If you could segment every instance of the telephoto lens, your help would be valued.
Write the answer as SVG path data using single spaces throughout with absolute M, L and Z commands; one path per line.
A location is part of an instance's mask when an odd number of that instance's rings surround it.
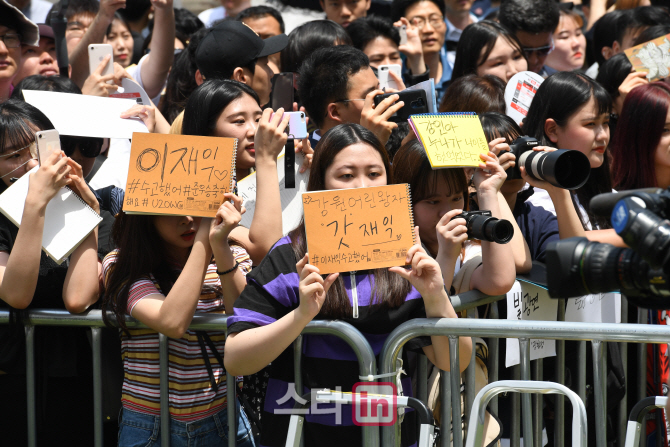
M 511 240 L 514 234 L 514 230 L 512 225 L 509 221 L 502 219 L 498 219 L 492 216 L 490 211 L 477 211 L 463 212 L 452 219 L 462 218 L 466 220 L 467 233 L 469 238 L 505 244 Z
M 547 269 L 548 290 L 551 298 L 571 298 L 590 294 L 611 292 L 616 290 L 629 291 L 650 290 L 650 266 L 638 255 L 633 250 L 616 247 L 612 245 L 592 242 L 585 238 L 570 238 L 564 240 L 552 242 L 548 245 L 546 253 Z
M 530 177 L 542 181 L 546 181 L 555 186 L 569 190 L 574 190 L 583 186 L 587 181 L 590 175 L 591 167 L 587 156 L 577 150 L 566 150 L 560 149 L 548 152 L 532 151 L 539 144 L 534 138 L 525 136 L 516 139 L 510 146 L 510 151 L 516 155 L 516 165 L 506 171 L 509 179 L 521 178 L 519 166 L 523 166 Z

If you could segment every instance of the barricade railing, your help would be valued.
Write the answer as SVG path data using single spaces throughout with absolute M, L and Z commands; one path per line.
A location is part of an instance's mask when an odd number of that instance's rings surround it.
M 670 327 L 653 325 L 613 324 L 484 320 L 441 320 L 424 319 L 409 321 L 396 329 L 387 340 L 380 358 L 380 374 L 394 371 L 395 360 L 402 346 L 411 338 L 422 335 L 444 335 L 450 337 L 452 371 L 458 363 L 458 336 L 490 337 L 494 341 L 498 338 L 519 338 L 521 347 L 521 365 L 516 367 L 520 379 L 528 381 L 531 377 L 529 338 L 557 339 L 557 381 L 561 384 L 565 353 L 562 340 L 593 340 L 594 364 L 597 417 L 602 424 L 597 424 L 598 446 L 603 445 L 606 395 L 603 390 L 605 359 L 603 353 L 603 342 L 611 341 L 624 342 L 622 351 L 623 363 L 627 364 L 625 342 L 644 343 L 667 343 L 670 339 Z M 31 310 L 24 321 L 26 341 L 26 368 L 28 411 L 29 445 L 36 446 L 34 326 L 56 326 L 89 327 L 92 333 L 94 416 L 95 447 L 102 445 L 102 422 L 101 331 L 104 326 L 100 311 L 92 310 L 84 314 L 74 315 L 64 310 Z M 358 359 L 360 376 L 369 377 L 377 371 L 374 352 L 361 333 L 348 324 L 337 321 L 313 321 L 304 329 L 303 334 L 329 334 L 342 338 L 351 346 Z M 442 413 L 442 446 L 450 445 L 449 435 L 451 424 L 451 407 L 460 409 L 460 376 L 447 373 L 440 377 Z M 161 395 L 161 420 L 165 422 L 161 431 L 163 445 L 169 446 L 168 368 L 167 337 L 160 336 Z M 489 317 L 497 318 L 497 303 L 503 296 L 491 297 L 475 291 L 451 297 L 455 310 L 460 311 L 492 302 Z M 530 396 L 520 400 L 518 395 L 513 395 L 512 402 L 511 446 L 518 446 L 520 435 L 519 407 L 521 402 L 525 414 L 531 414 Z M 196 330 L 226 330 L 226 316 L 215 314 L 196 314 L 190 328 Z M 542 427 L 540 419 L 541 400 L 535 400 L 534 425 L 524 423 L 524 438 L 531 441 L 524 445 L 541 445 Z M 427 402 L 427 358 L 420 354 L 417 371 L 417 398 Z M 492 341 L 489 345 L 489 382 L 498 380 L 498 344 Z M 297 390 L 302 390 L 301 360 L 302 338 L 298 338 L 294 344 L 295 380 Z M 583 401 L 585 397 L 585 377 L 586 341 L 580 346 L 579 362 L 584 368 L 578 374 L 578 393 Z M 564 446 L 563 433 L 563 399 L 557 399 L 556 424 L 556 446 Z M 466 390 L 465 407 L 468 414 L 475 396 L 473 371 L 466 371 Z M 379 446 L 379 430 L 373 427 L 363 429 L 363 446 Z M 624 440 L 628 415 L 625 396 L 620 405 L 618 438 Z M 642 399 L 646 391 L 644 386 L 646 361 L 637 363 L 642 377 L 638 383 L 628 385 L 637 388 L 638 400 Z M 236 433 L 235 401 L 232 397 L 228 401 L 229 434 Z M 382 430 L 384 447 L 394 445 L 392 430 Z M 533 362 L 534 380 L 541 380 L 541 360 Z M 454 430 L 454 447 L 461 447 L 463 442 L 460 430 Z M 9 311 L 0 311 L 0 325 L 9 323 Z M 146 327 L 129 317 L 126 322 L 129 328 Z M 646 359 L 646 346 L 642 343 L 637 356 L 640 361 Z M 235 389 L 235 379 L 228 374 L 227 381 L 229 391 Z M 640 310 L 638 321 L 646 323 L 646 310 Z M 627 314 L 625 298 L 622 302 L 622 321 Z M 235 438 L 231 435 L 228 445 L 235 446 Z M 460 411 L 454 411 L 454 415 L 460 424 Z M 496 398 L 490 404 L 495 413 Z M 559 320 L 563 307 L 559 304 Z
M 670 326 L 629 324 L 556 322 L 457 319 L 416 319 L 404 323 L 395 329 L 386 340 L 380 358 L 380 374 L 395 372 L 396 360 L 406 342 L 418 336 L 448 336 L 450 346 L 450 371 L 459 371 L 458 337 L 518 338 L 520 346 L 520 368 L 522 380 L 530 380 L 530 338 L 543 339 L 592 341 L 594 368 L 594 390 L 596 409 L 596 431 L 597 447 L 606 446 L 604 379 L 602 347 L 603 342 L 666 343 L 670 340 Z M 453 447 L 462 447 L 461 422 L 460 374 L 444 373 L 441 378 L 442 419 L 441 436 L 442 446 L 450 446 L 450 432 L 453 425 Z M 530 399 L 524 403 L 524 447 L 532 446 L 541 427 L 541 420 L 535 420 L 535 431 L 532 424 Z M 395 427 L 382 427 L 382 446 L 395 446 Z M 512 409 L 513 420 L 511 424 L 512 433 L 511 446 L 519 445 L 519 433 L 514 428 L 520 418 L 518 410 Z M 557 421 L 555 446 L 564 446 L 563 432 L 565 427 Z M 561 402 L 563 398 L 557 398 L 557 402 Z

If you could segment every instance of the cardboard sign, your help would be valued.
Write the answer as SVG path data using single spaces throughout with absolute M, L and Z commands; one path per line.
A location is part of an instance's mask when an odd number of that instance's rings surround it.
M 651 82 L 670 76 L 670 34 L 666 35 L 625 50 L 625 53 L 636 72 L 648 72 L 647 79 Z
M 546 289 L 535 284 L 522 281 L 516 281 L 512 289 L 507 294 L 507 320 L 557 321 L 558 300 L 551 299 Z M 530 359 L 534 360 L 556 355 L 556 344 L 554 340 L 530 339 Z M 509 337 L 506 341 L 506 355 L 505 364 L 507 368 L 520 363 L 520 348 L 518 339 Z
M 544 80 L 541 76 L 533 72 L 527 71 L 515 74 L 508 82 L 505 90 L 504 97 L 506 108 L 506 115 L 513 119 L 515 122 L 520 124 L 525 118 L 537 90 Z
M 410 125 L 422 144 L 428 156 L 432 168 L 453 167 L 478 167 L 481 161 L 479 154 L 488 154 L 489 148 L 483 129 L 476 113 L 465 112 L 461 113 L 447 113 L 412 115 L 409 120 Z
M 237 139 L 227 138 L 177 135 L 145 134 L 134 133 L 133 136 L 123 210 L 130 214 L 160 214 L 214 217 L 223 199 L 223 194 L 232 191 L 237 145 Z
M 404 184 L 375 187 L 311 192 L 303 193 L 302 198 L 310 264 L 317 266 L 322 274 L 338 272 L 344 272 L 404 265 L 407 252 L 414 243 L 414 227 L 409 186 Z

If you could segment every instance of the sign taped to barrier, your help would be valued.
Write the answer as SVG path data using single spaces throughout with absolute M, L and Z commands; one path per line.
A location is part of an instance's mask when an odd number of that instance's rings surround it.
M 566 306 L 565 321 L 576 322 L 607 323 L 621 323 L 621 295 L 618 293 L 606 293 L 604 294 L 593 294 L 566 300 Z
M 556 321 L 559 300 L 551 299 L 546 289 L 535 284 L 522 281 L 516 281 L 513 287 L 507 294 L 507 320 Z M 556 345 L 555 340 L 530 339 L 530 359 L 534 360 L 556 355 Z M 520 363 L 520 351 L 518 339 L 509 337 L 506 341 L 506 355 L 505 364 L 507 368 Z

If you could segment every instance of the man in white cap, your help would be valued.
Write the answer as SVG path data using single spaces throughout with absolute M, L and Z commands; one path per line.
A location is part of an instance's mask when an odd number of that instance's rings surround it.
M 0 0 L 0 103 L 6 101 L 9 97 L 13 88 L 12 82 L 18 71 L 19 64 L 21 63 L 21 44 L 36 46 L 39 44 L 39 31 L 37 25 L 30 21 L 15 7 L 11 5 L 4 0 Z
M 38 24 L 39 32 L 39 44 L 37 47 L 25 44 L 21 44 L 22 53 L 22 57 L 15 77 L 12 83 L 16 87 L 20 81 L 29 76 L 35 75 L 52 76 L 60 74 L 56 54 L 56 49 L 54 33 L 52 28 L 45 24 Z

